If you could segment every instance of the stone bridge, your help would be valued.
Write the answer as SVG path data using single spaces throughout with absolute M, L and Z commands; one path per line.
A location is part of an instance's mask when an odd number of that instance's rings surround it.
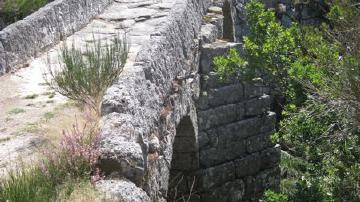
M 244 82 L 234 79 L 220 81 L 213 68 L 212 61 L 215 56 L 226 53 L 230 48 L 242 49 L 241 38 L 246 32 L 246 22 L 243 11 L 243 0 L 230 0 L 215 2 L 208 0 L 57 0 L 24 20 L 9 26 L 0 32 L 0 72 L 6 72 L 24 64 L 32 57 L 37 57 L 39 53 L 49 50 L 66 37 L 76 43 L 83 44 L 92 36 L 106 38 L 118 33 L 126 33 L 130 41 L 130 55 L 123 73 L 107 91 L 102 101 L 102 128 L 101 155 L 99 164 L 106 177 L 97 184 L 98 189 L 104 192 L 109 201 L 198 201 L 207 202 L 238 201 L 257 201 L 265 189 L 278 189 L 280 181 L 280 150 L 270 140 L 270 135 L 275 131 L 275 114 L 270 112 L 271 98 L 268 88 L 260 82 Z

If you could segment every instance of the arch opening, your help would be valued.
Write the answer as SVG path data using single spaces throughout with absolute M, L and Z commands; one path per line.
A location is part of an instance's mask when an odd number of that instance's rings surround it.
M 180 123 L 176 129 L 176 133 L 175 140 L 173 144 L 173 154 L 171 164 L 170 177 L 169 182 L 168 201 L 186 201 L 190 199 L 193 200 L 199 198 L 196 189 L 198 181 L 199 180 L 196 173 L 199 169 L 198 150 L 196 135 L 192 122 L 189 116 L 187 116 L 182 119 Z

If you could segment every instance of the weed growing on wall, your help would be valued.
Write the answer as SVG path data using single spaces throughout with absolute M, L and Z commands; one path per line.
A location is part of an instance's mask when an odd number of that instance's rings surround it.
M 95 111 L 99 111 L 99 104 L 104 92 L 114 81 L 122 71 L 126 61 L 128 52 L 128 45 L 125 37 L 121 39 L 118 35 L 109 41 L 95 40 L 85 46 L 85 50 L 77 49 L 74 44 L 70 47 L 65 45 L 62 49 L 61 59 L 63 63 L 62 68 L 58 69 L 50 67 L 49 72 L 50 78 L 46 78 L 48 85 L 55 91 L 71 99 L 91 106 Z

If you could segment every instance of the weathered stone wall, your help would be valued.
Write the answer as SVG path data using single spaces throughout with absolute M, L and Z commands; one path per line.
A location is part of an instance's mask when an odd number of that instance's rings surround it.
M 104 10 L 105 7 L 110 4 L 114 0 L 57 0 L 49 4 L 22 20 L 8 26 L 1 31 L 0 32 L 0 75 L 25 64 L 28 59 L 36 56 L 47 48 L 53 46 L 65 37 L 75 32 L 87 24 L 91 19 Z

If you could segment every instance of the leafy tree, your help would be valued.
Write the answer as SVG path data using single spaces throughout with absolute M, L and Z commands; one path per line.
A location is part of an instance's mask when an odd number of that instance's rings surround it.
M 250 34 L 244 38 L 244 54 L 241 55 L 232 49 L 228 55 L 215 58 L 214 63 L 217 67 L 217 71 L 224 79 L 231 75 L 240 75 L 239 79 L 249 79 L 260 76 L 268 82 L 274 94 L 285 97 L 282 108 L 279 131 L 272 138 L 281 144 L 283 152 L 281 165 L 282 169 L 282 191 L 288 196 L 287 200 L 292 201 L 360 201 L 360 126 L 359 122 L 360 118 L 360 37 L 357 33 L 360 28 L 360 13 L 357 6 L 359 2 L 355 0 L 345 1 L 336 0 L 328 2 L 331 9 L 327 16 L 328 24 L 323 24 L 319 26 L 302 26 L 295 22 L 288 28 L 281 26 L 272 11 L 266 10 L 261 2 L 253 0 L 248 3 L 246 8 L 250 29 Z M 267 193 L 266 197 L 277 200 L 278 196 Z

